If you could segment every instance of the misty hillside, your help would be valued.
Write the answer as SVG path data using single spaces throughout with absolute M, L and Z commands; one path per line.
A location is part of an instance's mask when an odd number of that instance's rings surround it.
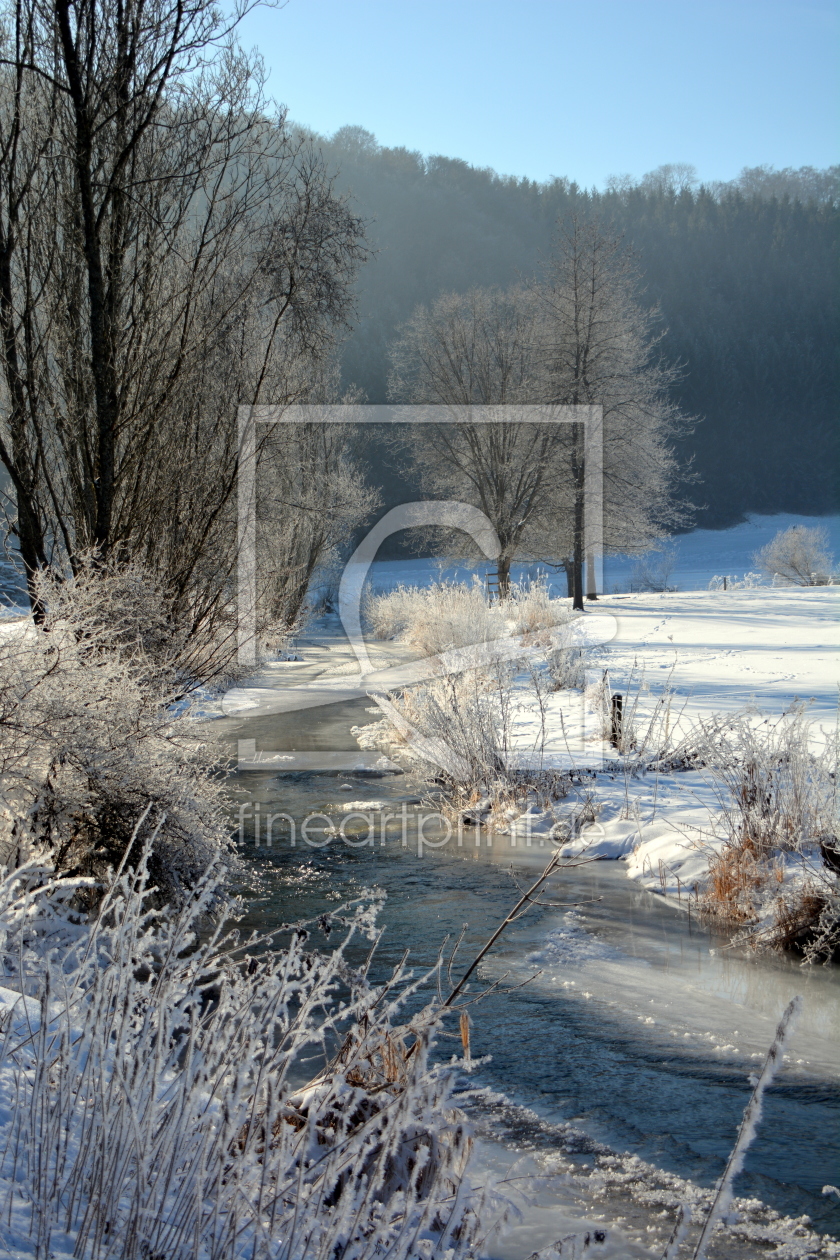
M 561 177 L 542 184 L 472 167 L 462 160 L 381 147 L 362 127 L 344 127 L 331 140 L 317 139 L 337 175 L 337 188 L 352 195 L 355 209 L 364 216 L 375 257 L 362 268 L 357 284 L 358 320 L 343 355 L 344 379 L 362 387 L 371 403 L 387 401 L 388 349 L 396 330 L 418 303 L 428 303 L 441 292 L 512 283 L 537 271 L 550 250 L 557 220 L 573 212 L 592 214 L 622 231 L 638 257 L 648 304 L 662 309 L 664 355 L 685 365 L 677 394 L 682 409 L 700 421 L 679 452 L 701 478 L 692 490 L 701 526 L 724 526 L 751 512 L 825 513 L 837 510 L 837 248 L 838 226 L 837 171 L 745 169 L 739 180 L 705 189 L 695 183 L 690 166 L 664 167 L 641 180 L 613 179 L 606 192 L 588 191 Z

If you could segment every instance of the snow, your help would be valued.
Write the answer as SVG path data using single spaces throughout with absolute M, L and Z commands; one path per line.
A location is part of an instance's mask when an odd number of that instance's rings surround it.
M 840 677 L 837 660 L 837 622 L 840 609 L 840 588 L 778 589 L 764 587 L 752 590 L 623 596 L 605 600 L 602 607 L 614 612 L 618 624 L 616 636 L 608 648 L 610 675 L 626 677 L 632 669 L 644 668 L 648 681 L 668 682 L 687 703 L 687 714 L 695 716 L 737 709 L 751 703 L 779 713 L 797 697 L 814 700 L 814 721 L 834 722 Z
M 627 692 L 641 681 L 652 690 L 641 696 L 638 722 L 642 725 L 667 684 L 674 692 L 671 702 L 675 730 L 686 735 L 697 720 L 756 707 L 755 722 L 781 715 L 797 698 L 810 701 L 813 746 L 818 749 L 836 726 L 839 673 L 836 646 L 840 591 L 834 587 L 799 590 L 766 588 L 752 591 L 628 596 L 604 601 L 601 607 L 616 611 L 617 635 L 603 651 L 599 664 L 607 670 L 613 692 Z M 599 818 L 564 849 L 570 855 L 625 859 L 627 876 L 651 891 L 660 892 L 684 906 L 706 879 L 710 856 L 724 845 L 720 788 L 705 771 L 634 775 L 618 767 L 599 771 L 588 787 L 600 808 Z M 533 749 L 544 723 L 546 751 L 554 754 L 567 739 L 580 739 L 586 700 L 578 694 L 563 692 L 549 696 L 541 714 L 535 699 L 522 696 L 514 727 L 514 746 Z M 532 813 L 515 820 L 510 829 L 513 836 L 545 834 L 556 819 Z M 820 858 L 807 855 L 786 862 L 785 880 L 803 878 Z
M 0 1024 L 11 1020 L 10 1026 L 23 1032 L 30 1030 L 40 1022 L 40 1005 L 37 1000 L 23 996 L 20 992 L 0 986 Z
M 651 888 L 660 888 L 667 895 L 680 896 L 683 891 L 688 895 L 699 886 L 707 871 L 707 850 L 702 846 L 704 835 L 702 822 L 691 823 L 683 811 L 671 811 L 666 819 L 646 824 L 639 828 L 640 839 L 628 859 L 627 875 Z M 710 839 L 707 827 L 705 834 L 706 844 Z

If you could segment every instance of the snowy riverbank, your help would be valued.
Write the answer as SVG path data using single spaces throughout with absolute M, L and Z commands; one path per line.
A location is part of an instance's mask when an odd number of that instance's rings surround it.
M 645 742 L 653 722 L 658 728 L 646 756 L 660 755 L 662 739 L 675 751 L 705 723 L 709 728 L 726 715 L 746 714 L 745 723 L 759 729 L 776 721 L 798 701 L 805 702 L 812 749 L 818 753 L 836 737 L 838 668 L 835 645 L 840 589 L 777 589 L 766 587 L 753 590 L 629 595 L 602 598 L 596 607 L 600 622 L 613 628 L 613 636 L 589 653 L 590 673 L 605 679 L 610 693 L 623 695 L 625 722 L 634 724 L 634 746 Z M 727 789 L 708 768 L 658 766 L 646 771 L 644 751 L 621 757 L 603 740 L 603 720 L 592 720 L 593 697 L 571 689 L 535 694 L 532 671 L 518 675 L 512 687 L 508 757 L 512 764 L 565 768 L 587 772 L 576 798 L 590 800 L 592 817 L 565 851 L 627 860 L 627 876 L 682 903 L 696 893 L 708 874 L 709 860 L 726 842 Z M 523 812 L 505 821 L 500 828 L 525 847 L 553 835 L 572 807 L 567 799 L 550 805 L 535 798 Z M 814 845 L 788 857 L 780 881 L 808 878 L 822 863 Z M 371 747 L 372 737 L 363 727 L 359 734 L 361 745 Z

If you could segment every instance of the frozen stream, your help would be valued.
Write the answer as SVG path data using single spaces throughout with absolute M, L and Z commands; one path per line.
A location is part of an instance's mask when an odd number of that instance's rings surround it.
M 473 1009 L 473 1056 L 493 1056 L 468 1082 L 487 1091 L 470 1106 L 485 1164 L 520 1174 L 552 1172 L 520 1226 L 486 1245 L 490 1257 L 523 1257 L 584 1223 L 611 1230 L 603 1255 L 649 1256 L 664 1236 L 668 1173 L 706 1187 L 720 1174 L 750 1089 L 747 1077 L 765 1055 L 779 1014 L 794 993 L 803 993 L 805 1009 L 785 1068 L 766 1098 L 765 1118 L 736 1188 L 738 1195 L 762 1200 L 786 1217 L 807 1213 L 820 1233 L 840 1233 L 837 1200 L 821 1196 L 822 1185 L 840 1180 L 840 1094 L 838 970 L 737 955 L 674 907 L 627 880 L 622 863 L 604 862 L 564 873 L 551 899 L 582 903 L 578 909 L 534 909 L 503 938 L 483 969 L 481 979 L 516 984 L 540 972 L 524 989 L 492 995 Z M 417 970 L 433 964 L 442 938 L 469 926 L 460 957 L 466 964 L 518 897 L 510 866 L 523 877 L 545 864 L 547 849 L 510 847 L 506 837 L 448 846 L 418 854 L 414 828 L 421 785 L 404 776 L 304 770 L 280 774 L 269 768 L 242 771 L 231 781 L 235 801 L 260 802 L 262 818 L 280 810 L 299 821 L 318 810 L 339 822 L 352 804 L 395 810 L 407 803 L 408 843 L 403 848 L 401 827 L 391 823 L 384 844 L 357 847 L 337 838 L 319 848 L 290 843 L 288 825 L 279 820 L 272 849 L 253 846 L 253 824 L 246 813 L 244 851 L 254 876 L 245 930 L 314 915 L 374 884 L 387 892 L 378 967 L 384 973 L 408 947 Z M 301 711 L 243 715 L 214 722 L 214 732 L 235 751 L 239 740 L 254 740 L 257 750 L 357 750 L 349 727 L 372 721 L 365 698 Z M 312 638 L 300 665 L 286 667 L 298 682 L 316 679 L 329 638 Z M 769 1254 L 742 1241 L 711 1254 L 731 1257 Z M 603 1156 L 620 1154 L 615 1177 L 603 1176 Z M 629 1177 L 626 1152 L 650 1166 Z M 443 1041 L 445 1055 L 461 1046 Z

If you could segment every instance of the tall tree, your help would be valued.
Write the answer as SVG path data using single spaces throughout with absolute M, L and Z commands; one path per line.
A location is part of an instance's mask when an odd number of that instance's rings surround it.
M 682 420 L 668 393 L 677 372 L 660 360 L 653 315 L 636 301 L 634 268 L 621 244 L 592 223 L 574 219 L 560 232 L 557 251 L 541 282 L 503 292 L 477 289 L 463 296 L 448 294 L 415 312 L 392 349 L 391 396 L 398 402 L 445 406 L 449 423 L 415 425 L 410 436 L 411 466 L 424 491 L 437 497 L 466 499 L 483 510 L 495 526 L 502 548 L 499 560 L 500 589 L 507 590 L 512 560 L 540 559 L 565 566 L 575 607 L 583 609 L 585 443 L 582 423 L 538 423 L 534 404 L 556 408 L 555 420 L 569 421 L 568 406 L 603 408 L 604 541 L 608 550 L 639 551 L 684 516 L 673 495 L 678 466 L 669 444 Z M 492 423 L 476 423 L 469 407 L 482 406 Z M 517 422 L 510 422 L 510 403 L 519 405 Z M 444 543 L 452 551 L 454 537 Z
M 604 543 L 606 550 L 632 552 L 643 550 L 662 532 L 686 520 L 686 512 L 674 495 L 679 470 L 671 444 L 686 424 L 670 393 L 680 373 L 661 356 L 662 331 L 656 329 L 656 312 L 645 309 L 637 300 L 638 274 L 621 238 L 603 229 L 596 221 L 573 216 L 559 230 L 555 252 L 534 292 L 540 311 L 540 390 L 545 401 L 555 404 L 600 406 L 603 410 Z M 573 494 L 567 571 L 571 574 L 574 607 L 583 609 L 584 518 L 585 464 L 582 426 L 574 425 L 567 446 L 567 475 Z
M 238 50 L 232 32 L 245 11 L 244 0 L 227 19 L 207 0 L 57 0 L 20 0 L 4 12 L 0 53 L 0 349 L 3 386 L 0 455 L 14 486 L 13 522 L 37 615 L 35 572 L 57 556 L 74 567 L 81 552 L 140 558 L 159 574 L 181 615 L 199 625 L 221 614 L 235 560 L 232 499 L 237 467 L 236 406 L 242 403 L 302 401 L 310 396 L 350 309 L 350 283 L 363 252 L 360 223 L 334 193 L 322 159 L 306 141 L 290 136 L 283 113 L 269 114 L 258 63 Z
M 556 454 L 558 447 L 556 425 L 534 422 L 528 405 L 539 401 L 539 360 L 537 355 L 538 309 L 531 295 L 521 288 L 509 291 L 473 290 L 465 295 L 445 294 L 430 307 L 417 309 L 392 349 L 391 396 L 396 402 L 442 406 L 447 414 L 445 423 L 420 423 L 409 428 L 410 464 L 424 491 L 434 497 L 470 502 L 481 508 L 494 525 L 501 547 L 498 564 L 500 591 L 507 594 L 512 560 L 530 553 L 534 538 L 544 536 L 548 522 L 557 518 L 559 505 Z M 467 543 L 465 536 L 447 533 L 437 541 L 456 555 Z M 510 422 L 512 403 L 524 423 Z

